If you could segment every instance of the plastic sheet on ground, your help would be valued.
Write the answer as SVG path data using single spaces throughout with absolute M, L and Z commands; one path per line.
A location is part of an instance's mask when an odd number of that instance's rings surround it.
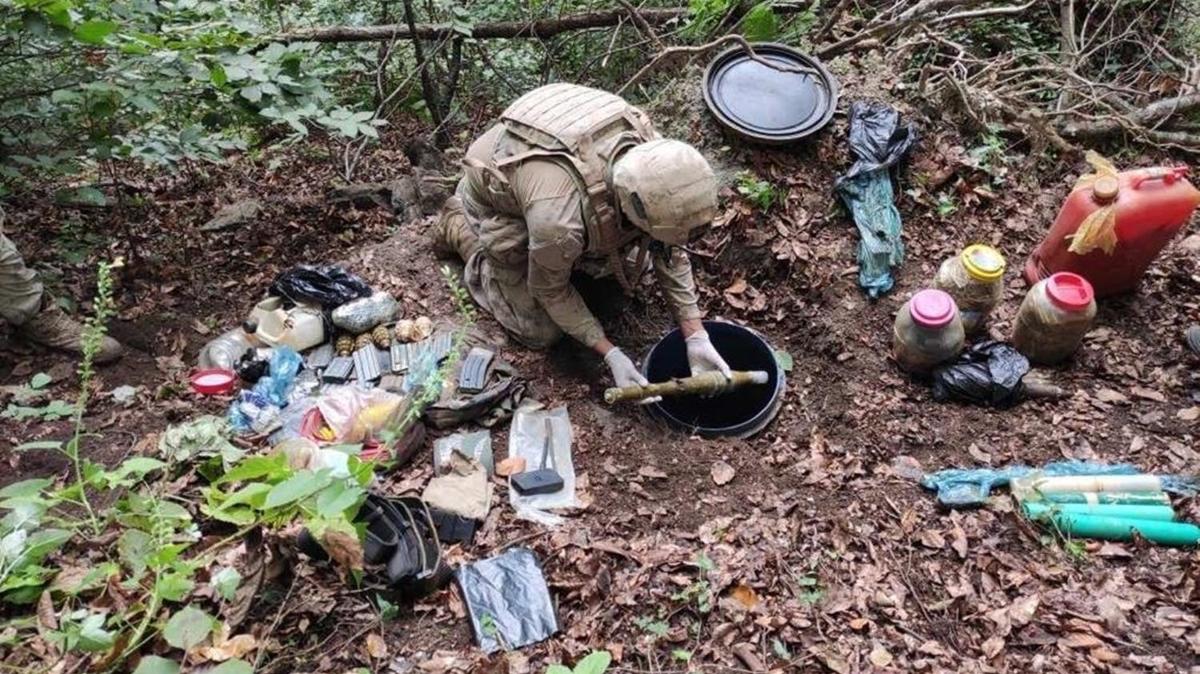
M 995 341 L 987 341 L 973 346 L 953 364 L 937 368 L 933 374 L 933 393 L 935 400 L 941 402 L 952 400 L 999 407 L 1009 407 L 1022 399 L 1022 378 L 1030 371 L 1030 364 L 1027 358 L 1010 345 Z
M 847 173 L 838 178 L 834 188 L 851 213 L 861 237 L 858 255 L 860 285 L 871 298 L 877 298 L 891 290 L 894 284 L 891 270 L 903 262 L 904 249 L 901 237 L 901 219 L 894 202 L 894 195 L 889 169 L 900 162 L 916 142 L 918 134 L 911 123 L 901 124 L 899 112 L 884 103 L 858 100 L 851 105 L 849 140 L 856 162 Z
M 925 475 L 921 481 L 922 486 L 931 490 L 936 490 L 939 503 L 952 508 L 981 506 L 985 504 L 992 489 L 1007 486 L 1011 480 L 1024 477 L 1033 473 L 1040 473 L 1047 476 L 1090 475 L 1131 475 L 1143 472 L 1131 464 L 1106 464 L 1088 461 L 1070 460 L 1049 463 L 1039 468 L 1022 465 L 1014 465 L 1001 468 L 949 469 Z
M 463 566 L 456 572 L 456 578 L 462 592 L 477 643 L 484 652 L 490 654 L 501 650 L 510 651 L 545 640 L 558 631 L 558 624 L 549 590 L 540 566 L 533 552 L 526 548 L 515 548 L 496 557 Z
M 550 526 L 555 526 L 563 522 L 563 518 L 549 510 L 579 507 L 575 490 L 575 474 L 571 451 L 573 433 L 566 407 L 562 407 L 547 411 L 518 410 L 512 423 L 509 440 L 508 451 L 510 457 L 523 457 L 526 462 L 526 471 L 541 468 L 546 435 L 546 418 L 551 419 L 553 458 L 547 459 L 545 467 L 556 469 L 563 481 L 563 487 L 559 492 L 531 495 L 520 495 L 509 482 L 510 501 L 518 517 Z

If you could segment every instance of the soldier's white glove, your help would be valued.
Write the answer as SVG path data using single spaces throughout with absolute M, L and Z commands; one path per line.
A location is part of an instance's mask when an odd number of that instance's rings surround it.
M 700 330 L 685 339 L 688 363 L 693 376 L 699 375 L 706 372 L 715 371 L 721 372 L 727 379 L 731 378 L 731 370 L 725 361 L 713 345 L 706 331 Z
M 616 387 L 637 386 L 646 386 L 649 382 L 638 370 L 632 360 L 618 348 L 614 347 L 603 357 L 605 362 L 609 367 Z M 661 401 L 661 396 L 642 400 L 640 404 L 647 404 Z

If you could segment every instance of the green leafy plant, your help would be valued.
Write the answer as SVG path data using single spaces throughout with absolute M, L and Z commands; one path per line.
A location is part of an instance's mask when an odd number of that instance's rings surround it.
M 936 211 L 940 217 L 946 217 L 953 214 L 958 211 L 958 206 L 957 202 L 953 196 L 949 194 L 944 193 L 937 196 Z
M 452 347 L 447 358 L 441 364 L 424 371 L 418 367 L 410 376 L 416 377 L 419 382 L 417 389 L 404 413 L 387 427 L 381 434 L 381 439 L 387 447 L 392 448 L 403 438 L 410 427 L 419 419 L 426 409 L 440 397 L 445 380 L 457 365 L 460 359 L 468 330 L 477 320 L 476 310 L 468 292 L 462 285 L 454 271 L 449 266 L 443 266 L 441 270 L 450 292 L 460 323 L 451 338 Z
M 742 171 L 737 178 L 737 191 L 751 203 L 764 212 L 768 211 L 775 205 L 782 201 L 783 195 L 780 190 L 770 183 L 760 179 L 750 171 Z
M 715 563 L 702 551 L 694 560 L 694 564 L 700 572 L 701 577 L 673 595 L 672 600 L 688 603 L 695 603 L 696 610 L 701 614 L 710 613 L 714 605 L 714 598 L 711 586 L 706 576 L 715 570 Z
M 552 664 L 546 669 L 545 674 L 603 674 L 608 671 L 611 664 L 612 656 L 607 650 L 591 652 L 577 663 L 573 669 L 560 664 Z
M 741 20 L 741 31 L 743 36 L 751 42 L 770 41 L 776 40 L 779 36 L 780 28 L 780 21 L 772 8 L 772 4 L 769 0 L 754 4 Z

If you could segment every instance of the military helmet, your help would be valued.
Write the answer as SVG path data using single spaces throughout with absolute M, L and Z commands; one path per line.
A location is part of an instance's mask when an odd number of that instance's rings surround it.
M 612 171 L 612 183 L 624 214 L 637 226 L 656 240 L 673 245 L 686 245 L 693 230 L 711 223 L 717 213 L 717 183 L 713 170 L 702 154 L 689 144 L 675 140 L 662 139 L 639 144 L 629 150 L 614 163 Z

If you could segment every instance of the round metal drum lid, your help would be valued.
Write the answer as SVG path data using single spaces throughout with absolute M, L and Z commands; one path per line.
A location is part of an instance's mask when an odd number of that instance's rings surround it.
M 754 45 L 758 58 L 789 67 L 803 67 L 814 71 L 801 73 L 775 69 L 751 59 L 743 48 L 736 47 L 721 54 L 710 65 L 706 74 L 704 91 L 707 105 L 721 122 L 736 132 L 753 139 L 768 143 L 786 143 L 800 139 L 822 128 L 832 117 L 837 99 L 837 85 L 830 74 L 818 61 L 784 45 L 767 43 Z

